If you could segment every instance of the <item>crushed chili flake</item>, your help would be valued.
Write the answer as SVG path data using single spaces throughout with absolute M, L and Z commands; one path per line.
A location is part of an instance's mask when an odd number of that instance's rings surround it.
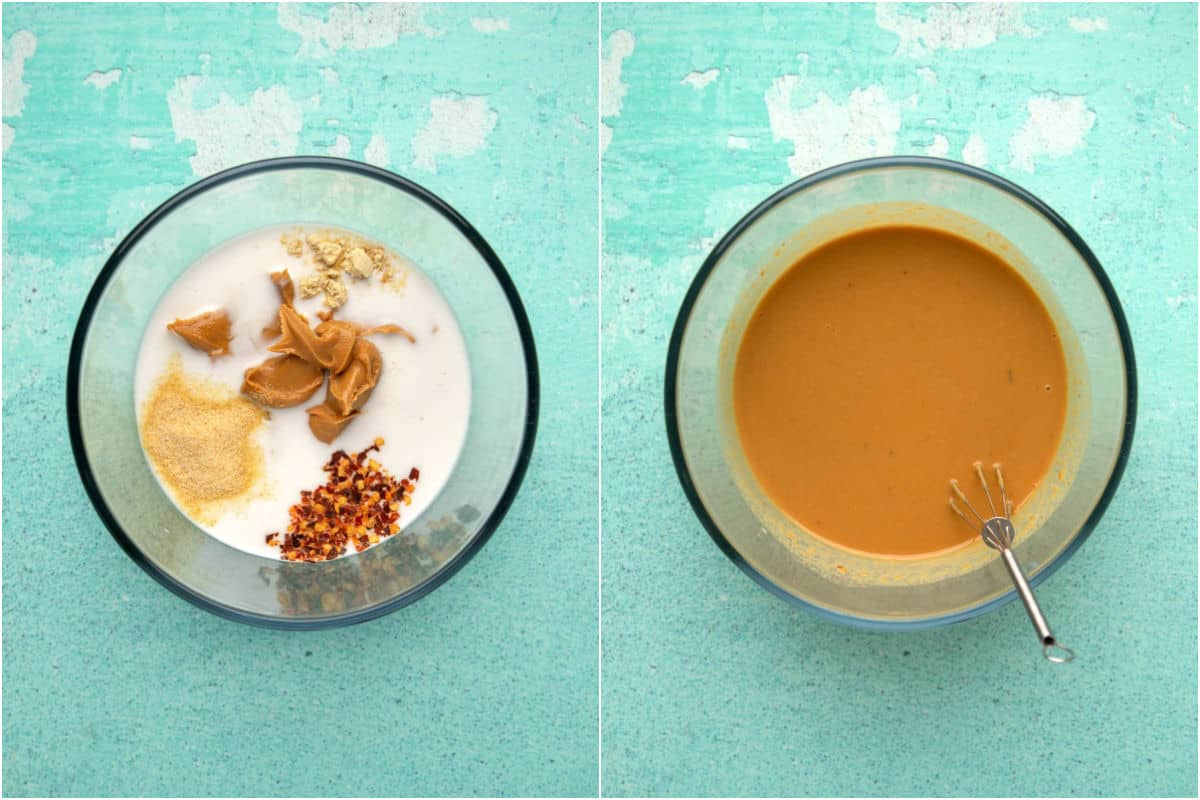
M 283 560 L 312 562 L 330 560 L 344 554 L 350 545 L 360 552 L 380 540 L 399 532 L 399 506 L 411 504 L 411 494 L 419 472 L 413 467 L 409 479 L 398 480 L 368 456 L 380 449 L 384 441 L 378 437 L 372 446 L 354 455 L 338 449 L 323 469 L 330 477 L 327 483 L 313 491 L 301 491 L 301 501 L 289 508 L 289 524 L 286 533 L 273 532 L 264 537 L 267 545 L 280 547 Z

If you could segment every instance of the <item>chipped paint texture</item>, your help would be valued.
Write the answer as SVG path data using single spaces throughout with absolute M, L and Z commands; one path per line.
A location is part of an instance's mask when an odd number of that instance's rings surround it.
M 1061 96 L 1049 94 L 1032 98 L 1028 101 L 1027 108 L 1028 115 L 1026 120 L 1010 139 L 1011 166 L 1029 172 L 1035 171 L 1035 159 L 1042 156 L 1058 158 L 1068 155 L 1081 146 L 1086 135 L 1095 124 L 1096 114 L 1086 106 L 1086 98 L 1079 96 Z
M 971 133 L 963 146 L 961 156 L 963 161 L 972 165 L 982 167 L 987 165 L 988 151 L 986 141 L 977 133 Z
M 343 134 L 340 134 L 335 137 L 335 141 L 328 149 L 328 154 L 331 156 L 344 158 L 350 155 L 351 147 L 351 141 L 349 137 Z
M 25 99 L 31 88 L 23 82 L 24 67 L 26 60 L 33 56 L 37 48 L 37 37 L 29 30 L 19 30 L 13 34 L 6 44 L 6 54 L 3 59 L 3 96 L 2 105 L 4 118 L 20 117 L 24 107 Z M 3 151 L 7 152 L 15 137 L 15 129 L 7 123 L 3 124 Z
M 744 150 L 749 148 L 749 142 L 748 138 L 732 135 L 727 136 L 727 148 L 730 150 Z
M 489 18 L 483 17 L 473 17 L 471 20 L 472 27 L 477 31 L 488 34 L 510 30 L 510 19 L 502 17 Z
M 405 35 L 435 36 L 439 33 L 424 23 L 422 7 L 418 4 L 340 4 L 330 7 L 325 18 L 308 15 L 309 7 L 301 4 L 281 3 L 278 7 L 278 22 L 281 27 L 302 37 L 297 55 L 319 58 L 330 56 L 343 49 L 358 50 L 387 47 Z
M 286 87 L 278 86 L 255 90 L 247 103 L 239 104 L 227 92 L 220 92 L 216 104 L 203 108 L 195 108 L 195 95 L 209 79 L 198 76 L 187 76 L 178 80 L 166 96 L 176 141 L 191 140 L 195 142 L 196 154 L 189 160 L 193 173 L 198 176 L 204 176 L 247 160 L 296 154 L 298 147 L 298 135 L 302 127 L 303 111 L 302 103 L 292 100 Z
M 896 135 L 900 127 L 900 104 L 890 100 L 884 86 L 876 85 L 853 89 L 844 103 L 836 103 L 826 92 L 817 92 L 815 103 L 797 108 L 793 99 L 805 79 L 797 75 L 785 75 L 773 81 L 765 96 L 772 135 L 776 141 L 785 140 L 792 142 L 794 150 L 787 162 L 792 175 L 801 176 L 849 158 L 889 155 L 895 151 Z
M 92 86 L 99 90 L 102 90 L 119 81 L 122 75 L 122 70 L 118 68 L 114 68 L 106 71 L 95 71 L 90 74 L 84 79 L 84 83 Z
M 716 68 L 703 71 L 693 71 L 687 74 L 681 81 L 682 84 L 690 85 L 693 89 L 701 89 L 716 81 L 720 73 Z
M 152 146 L 150 139 L 134 135 L 131 135 L 129 141 L 129 147 L 133 150 L 150 150 Z
M 387 167 L 390 161 L 390 149 L 387 141 L 380 133 L 373 133 L 364 150 L 364 160 L 372 164 L 382 167 Z
M 984 48 L 1004 36 L 1032 36 L 1037 33 L 1022 21 L 1021 5 L 1009 3 L 969 3 L 961 5 L 939 4 L 928 6 L 923 14 L 911 12 L 907 6 L 885 2 L 876 4 L 876 22 L 882 28 L 900 36 L 895 55 L 915 58 L 924 57 L 940 49 Z
M 1102 31 L 1107 31 L 1109 27 L 1107 18 L 1103 17 L 1096 17 L 1094 18 L 1072 16 L 1068 18 L 1068 23 L 1073 30 L 1083 33 L 1092 33 Z
M 925 154 L 934 157 L 944 157 L 948 155 L 950 150 L 950 146 L 948 138 L 941 134 L 936 134 L 932 143 L 925 148 Z
M 412 144 L 415 168 L 437 173 L 439 157 L 462 158 L 470 155 L 484 146 L 488 136 L 497 124 L 498 114 L 489 107 L 486 96 L 442 96 L 433 98 L 429 103 L 430 119 L 414 138 Z
M 634 52 L 636 44 L 634 34 L 624 30 L 616 30 L 606 40 L 606 54 L 602 56 L 600 66 L 600 115 L 602 119 L 619 116 L 628 86 L 621 81 L 622 62 Z M 600 132 L 601 152 L 605 152 L 611 141 L 613 133 L 609 125 L 602 122 Z

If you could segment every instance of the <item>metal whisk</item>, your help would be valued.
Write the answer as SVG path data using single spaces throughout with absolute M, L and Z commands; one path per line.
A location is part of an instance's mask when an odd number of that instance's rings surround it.
M 982 487 L 992 516 L 985 519 L 971 504 L 955 479 L 949 482 L 954 496 L 950 498 L 949 503 L 954 512 L 974 529 L 978 529 L 984 544 L 999 552 L 1042 645 L 1044 658 L 1055 663 L 1066 663 L 1074 658 L 1074 652 L 1057 641 L 1040 609 L 1032 590 L 1011 548 L 1015 537 L 1015 531 L 1011 521 L 1012 505 L 1006 494 L 1004 479 L 999 463 L 993 465 L 1000 493 L 1001 509 L 997 511 L 981 462 L 975 462 L 974 469 Z M 972 521 L 956 503 L 955 498 L 966 506 L 977 522 Z

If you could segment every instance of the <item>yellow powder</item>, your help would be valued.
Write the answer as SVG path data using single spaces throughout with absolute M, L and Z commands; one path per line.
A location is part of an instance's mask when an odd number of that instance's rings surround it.
M 220 508 L 231 501 L 243 498 L 261 481 L 264 473 L 264 457 L 253 435 L 269 415 L 258 406 L 221 385 L 183 371 L 180 359 L 176 354 L 143 407 L 141 430 L 142 444 L 161 480 L 171 489 L 175 499 L 189 516 L 204 524 L 212 524 Z
M 305 299 L 324 294 L 324 305 L 331 309 L 337 309 L 346 302 L 349 293 L 342 277 L 347 276 L 354 280 L 368 280 L 377 272 L 383 284 L 402 290 L 402 280 L 399 285 L 392 283 L 397 275 L 384 248 L 345 232 L 326 231 L 308 234 L 304 239 L 286 234 L 281 237 L 281 243 L 289 255 L 303 259 L 305 245 L 315 271 L 299 279 L 298 286 L 300 296 Z

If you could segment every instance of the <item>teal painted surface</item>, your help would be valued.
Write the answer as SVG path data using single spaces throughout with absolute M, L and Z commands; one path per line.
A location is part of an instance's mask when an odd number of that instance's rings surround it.
M 596 465 L 596 8 L 588 6 L 429 7 L 406 16 L 371 16 L 364 10 L 303 7 L 298 14 L 333 21 L 322 31 L 283 19 L 274 6 L 22 6 L 4 7 L 5 68 L 24 60 L 17 83 L 6 73 L 4 183 L 4 794 L 9 795 L 595 795 L 597 778 Z M 389 167 L 431 188 L 473 222 L 506 263 L 532 318 L 542 369 L 543 405 L 537 447 L 522 490 L 501 528 L 479 555 L 446 585 L 410 608 L 355 628 L 310 634 L 262 631 L 213 618 L 165 592 L 128 559 L 106 533 L 79 485 L 66 437 L 64 377 L 69 340 L 85 294 L 112 248 L 146 212 L 203 173 L 268 154 L 343 152 L 351 158 L 384 161 L 377 134 L 386 142 Z M 454 126 L 422 139 L 434 96 L 483 97 L 496 122 L 483 139 Z M 123 72 L 103 89 L 84 79 L 113 68 Z M 314 31 L 306 42 L 282 23 Z
M 621 63 L 622 103 L 601 103 L 613 136 L 604 158 L 603 377 L 603 688 L 604 790 L 609 795 L 1193 795 L 1196 791 L 1196 10 L 1194 6 L 1030 6 L 1017 10 L 904 7 L 894 12 L 928 28 L 881 20 L 916 37 L 898 54 L 903 37 L 881 26 L 874 6 L 604 6 L 605 54 L 632 52 Z M 1067 670 L 1042 663 L 1019 605 L 950 629 L 903 635 L 867 633 L 823 622 L 766 594 L 721 554 L 697 522 L 675 478 L 665 440 L 661 395 L 666 343 L 685 290 L 712 243 L 757 202 L 792 180 L 793 141 L 773 139 L 766 99 L 775 78 L 799 75 L 784 119 L 800 118 L 814 103 L 830 109 L 810 131 L 825 138 L 799 155 L 828 165 L 873 152 L 860 130 L 875 128 L 877 151 L 920 154 L 945 136 L 947 156 L 958 159 L 973 132 L 986 144 L 986 166 L 1034 191 L 1069 220 L 1094 249 L 1117 288 L 1133 329 L 1141 389 L 1137 436 L 1121 490 L 1089 542 L 1038 593 L 1058 630 L 1081 654 Z M 1044 139 L 1019 134 L 1034 96 L 1049 96 L 1060 114 Z M 1075 146 L 1050 143 L 1056 133 L 1086 127 L 1087 110 L 1096 115 Z M 847 129 L 837 115 L 858 88 L 859 118 Z M 702 89 L 680 82 L 690 73 L 720 72 Z M 962 24 L 939 28 L 939 19 L 956 16 Z M 935 45 L 988 42 L 962 50 Z M 894 145 L 885 142 L 894 117 Z

